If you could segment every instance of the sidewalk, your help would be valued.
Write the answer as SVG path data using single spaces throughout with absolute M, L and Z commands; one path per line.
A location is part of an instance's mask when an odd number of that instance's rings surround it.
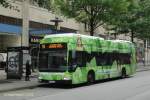
M 4 71 L 2 70 L 0 70 L 0 93 L 10 91 L 24 89 L 29 88 L 33 88 L 38 86 L 39 84 L 37 79 L 37 75 L 35 74 L 31 75 L 30 81 L 25 81 L 25 79 L 23 76 L 22 80 L 9 79 L 9 80 L 6 79 L 6 75 Z
M 137 66 L 137 71 L 136 69 L 137 72 L 146 71 L 150 70 L 150 65 L 145 65 L 145 67 L 143 63 L 138 63 Z

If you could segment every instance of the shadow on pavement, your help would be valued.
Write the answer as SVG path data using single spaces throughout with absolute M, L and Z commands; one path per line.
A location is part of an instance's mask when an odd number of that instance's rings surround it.
M 72 85 L 58 84 L 41 84 L 37 86 L 40 88 L 52 88 L 65 89 L 70 89 L 83 87 L 90 86 L 98 84 L 101 84 L 106 82 L 110 82 L 120 80 L 123 78 L 113 78 L 111 79 L 106 79 L 98 81 L 97 81 L 92 84 L 83 83 L 83 84 Z M 126 78 L 131 78 L 129 77 L 128 77 Z
M 14 83 L 8 80 L 0 80 L 0 84 L 12 83 Z

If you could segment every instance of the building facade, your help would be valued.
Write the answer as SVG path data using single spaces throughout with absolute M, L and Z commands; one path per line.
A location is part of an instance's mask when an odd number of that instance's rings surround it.
M 49 11 L 43 8 L 36 6 L 32 3 L 34 2 L 30 2 L 29 9 L 29 30 L 30 38 L 32 39 L 28 40 L 33 43 L 38 41 L 39 37 L 38 36 L 40 35 L 51 34 L 56 32 L 54 26 L 54 22 L 49 21 L 57 17 L 63 21 L 63 22 L 59 24 L 60 26 L 60 32 L 78 32 L 82 30 L 82 25 L 78 23 L 73 19 L 69 19 L 62 16 L 60 16 L 56 15 Z M 23 15 L 24 14 L 23 9 L 24 11 L 22 0 L 9 0 L 9 3 L 13 6 L 6 8 L 0 6 L 0 49 L 1 51 L 6 50 L 7 47 L 16 46 L 21 46 L 21 37 L 22 33 Z
M 41 38 L 45 35 L 48 34 L 54 34 L 58 32 L 64 32 L 62 33 L 72 32 L 84 34 L 86 34 L 89 32 L 83 24 L 79 23 L 78 23 L 73 19 L 69 19 L 59 15 L 57 15 L 48 10 L 38 6 L 36 3 L 31 0 L 30 0 L 29 11 L 29 40 L 30 46 L 36 46 Z M 22 0 L 9 0 L 9 3 L 13 6 L 6 8 L 0 6 L 0 51 L 2 52 L 6 51 L 7 47 L 22 46 L 22 31 L 23 19 L 24 11 L 23 4 Z M 143 41 L 139 39 L 135 39 L 134 41 L 137 45 L 137 49 L 139 50 L 139 55 L 140 59 L 146 59 L 147 62 L 149 62 L 149 52 L 150 52 L 148 48 L 149 47 L 148 42 L 143 42 Z M 115 37 L 109 34 L 103 34 L 107 32 L 101 27 L 99 27 L 96 31 L 96 36 L 100 36 L 108 39 L 109 36 L 109 38 L 113 38 Z M 56 18 L 57 17 L 63 21 L 63 22 L 59 24 L 60 30 L 58 31 L 56 31 L 54 25 L 55 25 L 54 22 L 49 21 Z M 130 35 L 126 34 L 128 35 L 121 35 L 117 36 L 117 39 L 128 40 L 130 40 Z M 144 43 L 147 43 L 147 45 L 144 45 Z M 145 48 L 146 46 L 146 50 Z

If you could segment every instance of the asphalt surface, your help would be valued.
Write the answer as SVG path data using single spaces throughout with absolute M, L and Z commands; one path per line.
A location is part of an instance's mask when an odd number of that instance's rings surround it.
M 64 100 L 150 100 L 150 71 L 142 71 L 144 72 L 139 72 L 135 75 L 132 77 L 124 79 L 117 79 L 101 81 L 89 86 L 85 85 L 85 84 L 73 87 L 68 86 L 52 85 L 46 85 L 48 84 L 43 85 L 39 85 L 38 87 L 21 90 L 8 92 L 0 93 L 0 100 L 61 100 L 59 99 Z

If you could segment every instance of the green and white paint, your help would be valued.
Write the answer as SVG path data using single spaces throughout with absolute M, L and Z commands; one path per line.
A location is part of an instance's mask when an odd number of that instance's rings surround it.
M 112 65 L 102 66 L 97 66 L 95 57 L 92 58 L 90 62 L 86 62 L 86 66 L 81 67 L 77 67 L 75 71 L 74 72 L 70 72 L 66 70 L 66 72 L 39 72 L 39 79 L 46 80 L 54 80 L 54 81 L 67 79 L 72 80 L 72 84 L 76 84 L 83 83 L 87 82 L 87 76 L 90 70 L 94 71 L 95 76 L 95 80 L 98 80 L 110 78 L 117 77 L 121 76 L 122 68 L 125 68 L 126 70 L 127 75 L 133 75 L 136 71 L 136 60 L 135 49 L 134 45 L 130 42 L 129 41 L 117 40 L 105 40 L 102 38 L 95 37 L 77 34 L 73 34 L 71 33 L 69 34 L 63 34 L 51 35 L 45 36 L 43 40 L 39 43 L 43 44 L 60 43 L 67 43 L 67 51 L 84 51 L 89 53 L 94 52 L 106 53 L 106 52 L 110 53 L 114 52 L 123 53 L 127 53 L 131 54 L 131 60 L 130 58 L 131 63 L 129 64 L 118 64 L 117 61 L 114 61 Z

